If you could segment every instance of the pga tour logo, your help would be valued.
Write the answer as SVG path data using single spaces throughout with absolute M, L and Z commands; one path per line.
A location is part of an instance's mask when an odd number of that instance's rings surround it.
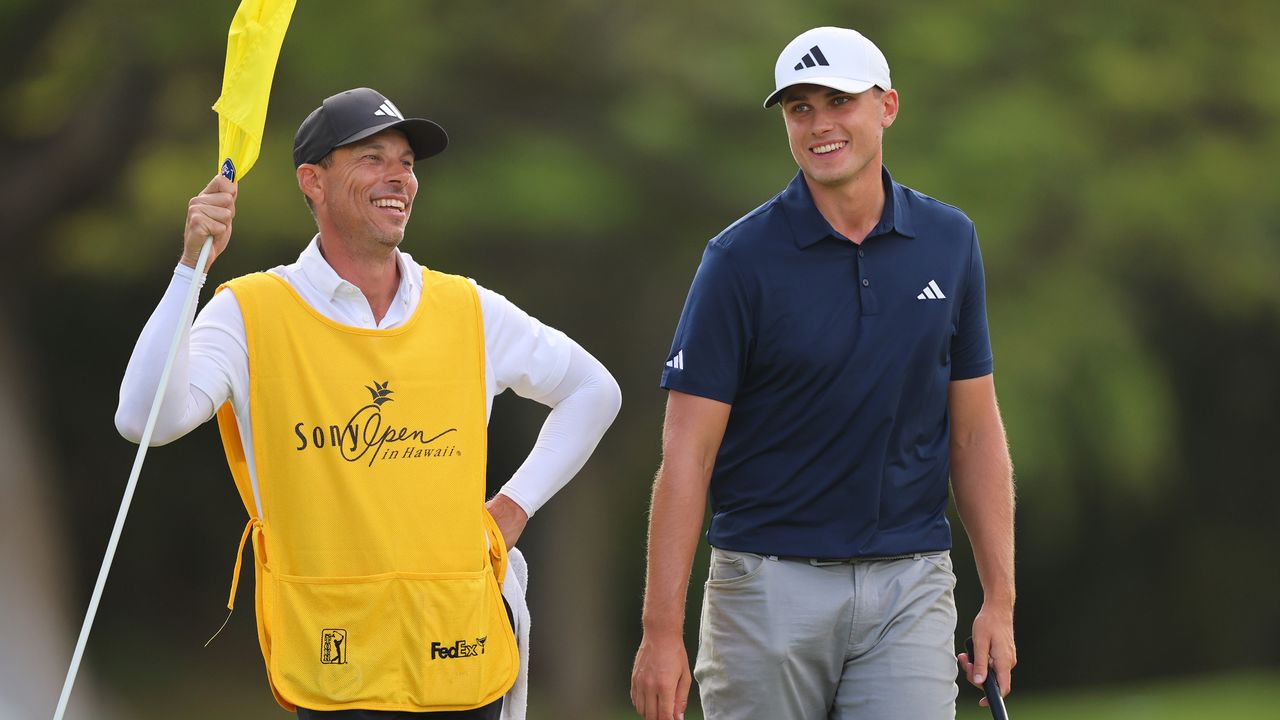
M 451 645 L 444 645 L 438 642 L 431 642 L 431 659 L 454 659 L 484 655 L 487 636 L 476 639 L 476 643 L 468 643 L 462 640 L 457 640 Z
M 347 664 L 347 633 L 346 629 L 327 628 L 322 630 L 320 662 L 324 664 Z

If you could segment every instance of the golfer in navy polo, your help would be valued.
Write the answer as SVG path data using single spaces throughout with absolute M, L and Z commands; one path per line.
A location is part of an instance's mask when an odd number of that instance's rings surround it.
M 632 675 L 632 700 L 647 720 L 678 719 L 685 709 L 691 680 L 682 631 L 689 573 L 710 490 L 712 554 L 694 673 L 707 719 L 935 719 L 955 717 L 957 661 L 973 683 L 993 671 L 1007 692 L 1016 658 L 1013 632 L 1014 576 L 1012 471 L 994 388 L 982 261 L 973 224 L 960 210 L 896 183 L 882 163 L 882 138 L 900 107 L 885 58 L 872 42 L 853 30 L 825 27 L 802 33 L 784 49 L 775 66 L 776 87 L 764 106 L 779 104 L 799 173 L 781 193 L 727 228 L 709 243 L 688 295 L 661 378 L 669 393 L 660 468 L 652 499 L 643 638 Z M 974 657 L 954 656 L 956 617 L 947 507 L 949 482 L 973 549 L 985 600 L 972 626 Z

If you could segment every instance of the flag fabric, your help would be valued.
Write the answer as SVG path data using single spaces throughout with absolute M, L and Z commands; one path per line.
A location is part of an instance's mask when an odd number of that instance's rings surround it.
M 262 140 L 271 85 L 283 40 L 297 0 L 242 0 L 230 26 L 221 95 L 212 107 L 219 116 L 219 163 L 231 159 L 237 179 L 243 179 L 257 160 Z

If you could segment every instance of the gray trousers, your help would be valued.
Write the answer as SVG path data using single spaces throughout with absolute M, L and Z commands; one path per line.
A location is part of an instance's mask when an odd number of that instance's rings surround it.
M 898 559 L 862 560 L 827 566 L 713 548 L 710 574 L 705 590 L 695 674 L 706 720 L 952 720 L 955 716 L 957 666 L 953 652 L 956 614 L 953 592 L 955 583 L 949 553 L 929 553 Z

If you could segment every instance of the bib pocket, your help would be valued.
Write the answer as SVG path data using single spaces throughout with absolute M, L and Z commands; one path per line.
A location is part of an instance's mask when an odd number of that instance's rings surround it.
M 359 577 L 323 578 L 278 575 L 273 578 L 271 673 L 276 690 L 293 704 L 319 710 L 358 708 L 381 710 L 450 710 L 476 707 L 499 698 L 513 682 L 518 662 L 514 639 L 490 568 L 474 572 L 429 574 L 395 573 Z

